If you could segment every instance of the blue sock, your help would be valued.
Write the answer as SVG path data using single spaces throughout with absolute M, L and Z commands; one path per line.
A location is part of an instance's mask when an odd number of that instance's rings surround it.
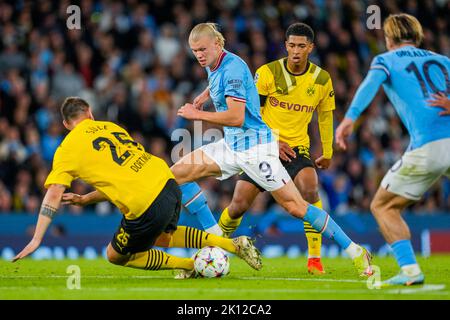
M 347 249 L 352 242 L 351 240 L 344 232 L 327 213 L 323 210 L 316 207 L 312 205 L 308 204 L 308 208 L 303 220 L 309 222 L 313 228 L 327 237 L 335 241 L 339 244 L 342 249 Z
M 195 182 L 190 182 L 184 184 L 180 186 L 182 193 L 182 203 L 189 213 L 193 215 L 196 215 L 198 219 L 204 230 L 206 230 L 217 225 L 217 223 L 209 207 L 208 206 L 207 201 L 199 185 Z
M 400 267 L 402 267 L 406 265 L 417 264 L 411 242 L 410 240 L 400 240 L 395 242 L 390 245 L 393 250 L 394 255 Z

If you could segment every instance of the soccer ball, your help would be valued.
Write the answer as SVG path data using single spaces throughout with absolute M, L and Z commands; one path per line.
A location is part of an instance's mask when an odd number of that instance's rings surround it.
M 210 246 L 208 246 L 201 249 L 195 254 L 194 259 L 194 267 L 199 276 L 207 278 L 222 277 L 226 276 L 229 273 L 230 267 L 228 256 L 225 253 L 221 248 Z

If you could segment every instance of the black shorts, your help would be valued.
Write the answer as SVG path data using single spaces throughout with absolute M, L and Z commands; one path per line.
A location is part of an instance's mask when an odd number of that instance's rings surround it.
M 314 165 L 310 157 L 309 148 L 301 146 L 299 147 L 294 147 L 293 149 L 296 154 L 296 158 L 292 159 L 291 157 L 292 162 L 288 162 L 281 159 L 280 160 L 283 165 L 287 171 L 292 180 L 294 180 L 298 173 L 303 169 L 307 167 L 310 167 L 314 168 Z M 266 190 L 261 187 L 254 181 L 243 171 L 239 176 L 239 180 L 243 180 L 251 183 L 257 187 L 262 193 Z
M 170 179 L 148 209 L 138 218 L 134 220 L 128 220 L 123 216 L 121 223 L 111 242 L 112 247 L 119 253 L 124 255 L 130 253 L 135 253 L 145 251 L 153 247 L 156 240 L 163 232 L 168 232 L 176 230 L 179 218 L 181 206 L 181 192 L 179 187 L 175 180 Z

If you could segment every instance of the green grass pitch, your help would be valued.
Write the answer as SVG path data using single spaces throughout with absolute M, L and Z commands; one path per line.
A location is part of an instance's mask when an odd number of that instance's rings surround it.
M 0 300 L 17 299 L 147 299 L 181 300 L 204 299 L 276 300 L 305 299 L 317 300 L 326 299 L 420 299 L 432 300 L 450 299 L 450 255 L 435 255 L 429 258 L 419 258 L 419 262 L 426 276 L 426 284 L 422 286 L 385 288 L 381 289 L 368 289 L 366 281 L 357 276 L 350 259 L 343 258 L 323 259 L 327 274 L 320 276 L 313 276 L 306 273 L 306 258 L 291 259 L 286 257 L 282 258 L 264 259 L 264 268 L 260 271 L 255 271 L 234 256 L 231 260 L 231 273 L 225 278 L 177 280 L 173 279 L 173 271 L 146 271 L 115 266 L 102 259 L 92 260 L 50 260 L 38 261 L 27 259 L 14 263 L 0 259 Z M 375 257 L 374 264 L 380 268 L 382 280 L 390 277 L 398 271 L 395 261 L 392 257 Z M 71 265 L 77 265 L 80 269 L 80 289 L 67 289 L 68 276 L 67 268 Z

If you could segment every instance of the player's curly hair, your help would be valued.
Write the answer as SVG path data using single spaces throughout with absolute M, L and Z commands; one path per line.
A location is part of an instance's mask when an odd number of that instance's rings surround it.
M 388 16 L 384 23 L 383 28 L 386 37 L 387 37 L 397 44 L 410 42 L 418 46 L 420 45 L 423 40 L 424 36 L 423 30 L 421 25 L 419 21 L 414 16 L 404 13 L 399 14 L 392 14 Z
M 289 36 L 305 36 L 308 40 L 310 42 L 314 42 L 315 35 L 313 29 L 308 25 L 304 23 L 294 23 L 290 25 L 286 31 L 285 38 L 286 36 L 286 40 L 288 40 Z
M 90 106 L 89 105 L 84 99 L 77 97 L 67 97 L 63 103 L 61 107 L 61 114 L 64 120 L 68 122 L 69 121 L 75 119 L 81 114 L 86 113 Z
M 219 43 L 219 45 L 223 48 L 225 44 L 225 40 L 221 32 L 218 31 L 218 25 L 214 23 L 208 22 L 206 23 L 201 23 L 196 25 L 191 31 L 189 37 L 189 42 L 199 40 L 197 39 L 201 36 L 207 35 L 211 37 L 211 38 L 215 38 Z

